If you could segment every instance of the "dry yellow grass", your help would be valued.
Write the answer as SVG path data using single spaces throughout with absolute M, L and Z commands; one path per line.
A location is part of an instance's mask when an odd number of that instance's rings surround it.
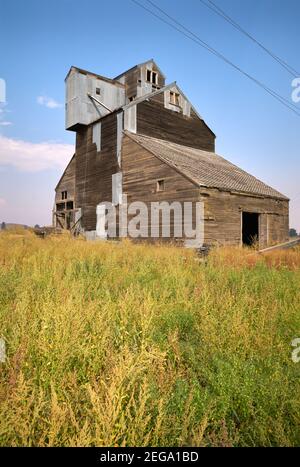
M 6 341 L 7 361 L 0 365 L 1 379 L 0 436 L 2 446 L 112 446 L 180 445 L 207 446 L 296 445 L 300 443 L 299 424 L 299 385 L 300 365 L 291 361 L 291 339 L 300 336 L 299 290 L 300 280 L 300 254 L 298 250 L 260 256 L 250 251 L 235 248 L 215 250 L 205 264 L 200 264 L 193 252 L 178 248 L 163 246 L 134 245 L 126 241 L 118 243 L 93 243 L 71 239 L 66 236 L 42 240 L 27 232 L 22 234 L 4 233 L 0 235 L 0 336 Z

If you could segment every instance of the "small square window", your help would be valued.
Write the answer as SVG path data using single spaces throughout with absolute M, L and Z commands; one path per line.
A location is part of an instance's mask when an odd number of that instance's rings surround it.
M 65 209 L 65 203 L 57 203 L 56 206 L 56 210 L 59 211 L 64 211 Z
M 96 95 L 100 95 L 101 93 L 100 87 L 99 89 L 97 86 L 96 91 Z
M 158 180 L 157 183 L 157 192 L 164 191 L 165 187 L 165 181 L 163 180 Z
M 129 97 L 129 102 L 131 102 L 136 98 L 135 94 L 134 96 Z

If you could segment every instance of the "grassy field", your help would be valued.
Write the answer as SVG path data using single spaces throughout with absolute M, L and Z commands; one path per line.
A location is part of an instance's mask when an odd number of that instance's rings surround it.
M 0 335 L 6 342 L 7 361 L 0 364 L 0 445 L 8 446 L 163 446 L 292 446 L 300 444 L 300 363 L 293 363 L 291 341 L 300 335 L 300 250 L 276 253 L 262 257 L 250 251 L 230 248 L 213 252 L 205 265 L 190 251 L 171 247 L 135 246 L 126 241 L 121 243 L 92 243 L 63 237 L 41 240 L 28 233 L 7 233 L 0 234 Z

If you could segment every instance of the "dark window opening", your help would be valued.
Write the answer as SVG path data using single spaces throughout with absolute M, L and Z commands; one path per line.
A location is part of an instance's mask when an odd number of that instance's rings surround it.
M 250 246 L 255 244 L 259 239 L 259 214 L 255 213 L 243 212 L 242 215 L 242 240 L 244 245 L 246 245 Z
M 64 200 L 67 199 L 67 191 L 62 191 L 61 196 L 62 194 L 62 198 L 60 199 Z
M 129 97 L 129 102 L 131 102 L 136 98 L 135 94 L 134 96 Z
M 170 92 L 170 103 L 174 105 L 178 106 L 180 105 L 179 98 L 180 95 L 178 93 L 171 91 Z
M 152 83 L 155 84 L 157 83 L 157 73 L 153 71 L 152 72 Z
M 164 191 L 165 187 L 165 185 L 164 180 L 158 180 L 157 183 L 157 189 L 158 193 L 160 191 Z
M 100 88 L 96 88 L 96 95 L 100 95 L 101 93 L 101 92 Z
M 157 84 L 157 81 L 158 73 L 154 71 L 147 69 L 146 76 L 146 80 L 151 83 L 155 85 Z
M 56 209 L 57 211 L 61 211 L 65 210 L 65 203 L 59 203 L 56 205 Z
M 68 201 L 66 205 L 66 209 L 69 210 L 73 210 L 73 201 Z

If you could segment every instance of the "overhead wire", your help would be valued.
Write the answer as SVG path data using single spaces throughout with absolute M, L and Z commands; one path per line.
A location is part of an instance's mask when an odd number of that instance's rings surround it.
M 263 44 L 251 34 L 247 31 L 236 21 L 231 17 L 223 10 L 211 0 L 199 0 L 201 3 L 218 15 L 251 40 L 258 46 L 262 49 L 269 55 L 286 70 L 290 74 L 295 77 L 299 77 L 300 73 L 296 70 L 284 60 L 277 55 Z
M 297 106 L 263 83 L 242 69 L 217 50 L 204 41 L 197 35 L 153 2 L 152 0 L 145 0 L 167 18 L 166 19 L 137 0 L 130 0 L 134 3 L 162 22 L 171 27 L 184 36 L 222 60 L 256 84 L 263 89 L 274 98 L 298 116 L 300 117 L 300 113 Z M 169 20 L 173 22 L 172 24 Z

